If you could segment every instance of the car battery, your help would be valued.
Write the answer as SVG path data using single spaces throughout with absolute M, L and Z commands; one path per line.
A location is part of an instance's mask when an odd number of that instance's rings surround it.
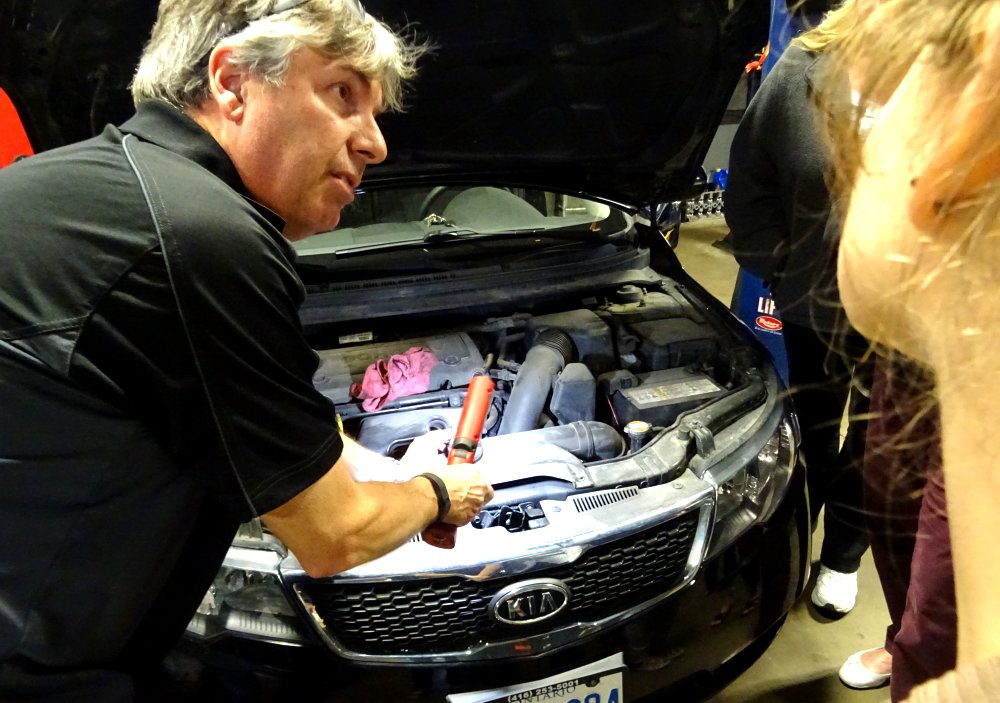
M 642 420 L 657 426 L 670 426 L 679 414 L 703 403 L 723 393 L 725 389 L 704 372 L 683 368 L 675 368 L 638 375 L 638 385 L 616 391 L 612 397 L 612 402 L 619 424 L 623 426 L 634 420 Z

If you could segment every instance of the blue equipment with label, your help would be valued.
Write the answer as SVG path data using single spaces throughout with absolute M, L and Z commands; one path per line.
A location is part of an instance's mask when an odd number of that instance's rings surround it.
M 783 380 L 788 383 L 787 356 L 781 331 L 783 323 L 768 288 L 760 278 L 741 268 L 738 273 L 732 301 L 730 307 L 734 314 L 747 325 L 770 353 Z M 803 27 L 788 13 L 786 0 L 772 0 L 771 24 L 769 36 L 770 47 L 761 72 L 765 78 L 791 40 Z

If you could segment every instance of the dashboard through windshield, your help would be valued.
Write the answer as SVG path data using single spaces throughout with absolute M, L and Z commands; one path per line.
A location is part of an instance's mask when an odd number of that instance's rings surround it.
M 536 234 L 555 236 L 561 234 L 592 239 L 596 243 L 609 240 L 629 226 L 625 213 L 606 204 L 574 196 L 533 189 L 484 186 L 425 186 L 359 192 L 354 202 L 344 210 L 339 228 L 295 243 L 295 247 L 301 257 L 334 254 L 360 253 L 411 245 L 424 245 L 473 239 Z

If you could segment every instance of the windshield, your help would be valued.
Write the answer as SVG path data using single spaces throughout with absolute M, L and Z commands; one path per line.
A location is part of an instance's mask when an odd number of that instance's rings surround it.
M 520 233 L 537 233 L 578 232 L 590 235 L 597 241 L 622 230 L 627 225 L 623 213 L 604 204 L 573 196 L 532 189 L 483 186 L 425 186 L 360 192 L 354 202 L 343 212 L 340 225 L 336 230 L 311 237 L 295 243 L 295 247 L 303 256 L 368 250 L 403 244 L 423 244 L 452 239 Z

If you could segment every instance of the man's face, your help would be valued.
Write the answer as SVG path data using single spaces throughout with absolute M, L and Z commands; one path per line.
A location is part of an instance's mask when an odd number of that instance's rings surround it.
M 381 105 L 381 87 L 377 81 L 371 82 L 351 68 L 345 59 L 333 60 L 313 50 L 301 49 L 294 54 L 284 85 L 273 88 L 252 75 L 244 84 L 243 95 L 245 114 L 237 137 L 227 145 L 227 150 L 248 189 L 255 199 L 276 212 L 286 221 L 285 237 L 295 240 L 332 229 L 338 224 L 342 209 L 351 203 L 366 166 L 383 161 L 386 156 L 386 144 L 375 119 Z

